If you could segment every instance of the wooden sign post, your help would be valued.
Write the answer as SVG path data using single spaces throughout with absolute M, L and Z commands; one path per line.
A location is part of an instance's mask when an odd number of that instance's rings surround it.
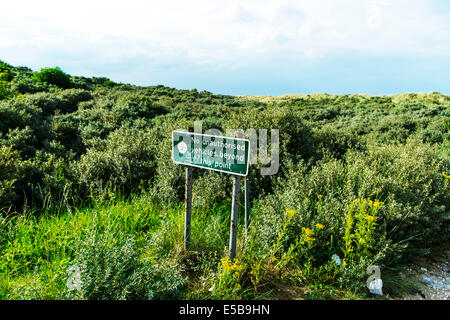
M 188 132 L 180 131 L 172 131 L 172 159 L 174 163 L 181 164 L 186 166 L 185 209 L 185 227 L 184 234 L 185 250 L 189 249 L 190 245 L 192 198 L 192 173 L 193 167 L 195 167 L 232 174 L 233 176 L 233 196 L 231 212 L 230 237 L 230 242 L 229 246 L 230 254 L 230 259 L 232 262 L 236 255 L 236 249 L 239 203 L 240 188 L 241 176 L 248 176 L 250 142 L 239 135 L 235 138 L 193 133 L 192 128 L 188 128 Z M 246 205 L 246 230 L 248 227 L 248 209 Z

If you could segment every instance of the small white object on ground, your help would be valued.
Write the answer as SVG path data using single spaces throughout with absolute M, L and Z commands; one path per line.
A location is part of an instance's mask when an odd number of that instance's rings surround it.
M 341 260 L 339 256 L 335 254 L 333 254 L 331 258 L 339 267 L 341 264 Z
M 383 295 L 382 290 L 383 283 L 381 279 L 377 279 L 372 281 L 369 283 L 369 289 L 370 293 L 378 295 Z

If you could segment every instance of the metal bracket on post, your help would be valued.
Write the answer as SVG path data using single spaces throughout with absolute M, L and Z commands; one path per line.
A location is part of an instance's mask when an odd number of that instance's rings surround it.
M 192 202 L 192 184 L 193 180 L 192 177 L 193 167 L 189 166 L 186 166 L 186 171 L 185 194 L 185 218 L 184 241 L 184 247 L 186 251 L 190 248 L 191 232 L 191 224 Z M 187 127 L 188 132 L 193 132 L 193 128 Z

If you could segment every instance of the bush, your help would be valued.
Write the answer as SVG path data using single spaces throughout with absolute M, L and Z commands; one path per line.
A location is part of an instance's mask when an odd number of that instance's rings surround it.
M 10 129 L 3 139 L 0 139 L 0 146 L 2 145 L 7 146 L 11 146 L 15 150 L 19 151 L 23 159 L 30 159 L 35 155 L 36 149 L 34 146 L 37 144 L 36 137 L 35 137 L 32 129 L 28 126 L 24 127 L 26 128 L 20 129 L 21 128 Z
M 39 181 L 40 177 L 39 170 L 29 161 L 22 161 L 20 158 L 20 152 L 13 150 L 11 146 L 0 146 L 0 211 L 5 211 L 9 210 L 11 206 L 18 205 L 23 202 L 18 200 L 22 197 L 26 197 L 28 196 L 31 201 L 32 195 L 32 186 Z
M 325 126 L 317 130 L 313 131 L 313 138 L 315 147 L 317 151 L 327 156 L 331 156 L 335 158 L 340 159 L 344 156 L 347 151 L 352 149 L 361 150 L 366 149 L 366 144 L 363 140 L 353 133 L 348 130 L 340 129 L 335 129 L 333 124 L 333 126 Z
M 86 154 L 83 154 L 78 162 L 74 164 L 74 169 L 78 177 L 77 181 L 80 186 L 82 194 L 88 195 L 92 191 L 96 194 L 100 194 L 112 189 L 127 194 L 133 191 L 136 191 L 142 182 L 147 183 L 153 179 L 155 174 L 155 158 L 154 147 L 156 143 L 152 134 L 148 131 L 140 131 L 129 129 L 120 129 L 113 132 L 106 141 L 100 144 L 95 148 L 91 148 L 87 150 Z
M 350 230 L 364 230 L 359 226 L 354 227 L 348 223 L 349 213 L 359 212 L 352 209 L 352 204 L 358 199 L 378 200 L 385 203 L 376 214 L 377 226 L 369 241 L 374 252 L 356 264 L 362 269 L 368 266 L 361 263 L 377 260 L 381 263 L 392 264 L 407 253 L 416 253 L 438 241 L 447 241 L 449 224 L 448 211 L 450 201 L 449 182 L 441 173 L 449 171 L 449 163 L 439 159 L 438 152 L 416 141 L 411 141 L 404 145 L 370 147 L 367 151 L 349 151 L 342 160 L 330 159 L 323 159 L 310 170 L 303 164 L 290 165 L 286 177 L 280 181 L 274 193 L 257 201 L 252 211 L 253 221 L 249 250 L 257 251 L 261 257 L 269 257 L 276 243 L 281 243 L 277 259 L 293 245 L 296 251 L 303 247 L 296 243 L 297 235 L 302 235 L 306 229 L 312 230 L 319 224 L 325 226 L 321 232 L 321 244 L 311 251 L 316 266 L 326 263 L 333 254 L 345 255 L 346 239 L 351 239 Z M 285 230 L 286 207 L 296 212 Z M 365 255 L 365 251 L 353 248 L 359 259 Z M 360 223 L 365 219 L 365 214 L 356 218 Z M 409 249 L 405 251 L 405 244 L 409 244 Z M 303 263 L 311 261 L 303 259 Z
M 75 154 L 80 155 L 85 152 L 85 148 L 81 138 L 81 135 L 79 131 L 77 121 L 72 118 L 74 117 L 54 116 L 51 121 L 51 128 L 50 130 L 51 138 L 55 140 L 65 147 L 68 150 L 72 150 Z M 64 158 L 68 153 L 59 155 Z
M 70 76 L 65 73 L 58 67 L 53 67 L 55 68 L 43 68 L 38 72 L 33 73 L 33 78 L 35 81 L 49 83 L 47 84 L 52 84 L 65 89 L 70 88 L 72 85 L 70 78 Z
M 6 79 L 5 74 L 0 73 L 0 100 L 3 100 L 11 98 L 13 95 L 12 91 L 10 89 L 10 83 L 4 80 L 5 77 Z
M 105 235 L 94 233 L 92 237 L 83 243 L 77 253 L 77 264 L 80 270 L 81 288 L 79 295 L 81 299 L 96 300 L 118 300 L 129 299 L 133 300 L 148 299 L 169 299 L 180 298 L 182 288 L 185 280 L 181 273 L 180 267 L 169 264 L 165 261 L 158 264 L 153 264 L 141 260 L 139 250 L 133 238 L 118 234 L 110 234 L 106 231 Z
M 57 109 L 62 113 L 71 113 L 77 111 L 78 107 L 80 103 L 92 100 L 93 98 L 92 94 L 89 91 L 81 89 L 70 89 L 62 91 L 58 94 L 58 98 L 62 100 L 61 103 L 61 107 Z
M 19 128 L 24 128 L 27 124 L 31 124 L 32 120 L 32 116 L 28 111 L 27 113 L 26 107 L 21 104 L 17 104 L 10 100 L 6 102 L 0 102 L 0 131 L 4 134 L 8 134 L 9 130 Z
M 223 124 L 224 129 L 240 129 L 244 130 L 253 129 L 257 130 L 262 129 L 267 129 L 267 141 L 268 147 L 267 154 L 270 158 L 270 152 L 274 149 L 271 145 L 271 129 L 279 129 L 279 172 L 275 175 L 260 175 L 260 169 L 270 166 L 267 164 L 262 164 L 260 161 L 250 169 L 248 178 L 251 182 L 250 192 L 252 199 L 271 192 L 276 178 L 283 175 L 286 164 L 292 161 L 297 162 L 301 160 L 311 160 L 315 155 L 314 143 L 310 129 L 303 121 L 301 117 L 290 109 L 286 108 L 270 108 L 256 113 L 250 109 L 243 109 L 231 114 L 229 118 Z
M 16 76 L 11 82 L 11 90 L 18 93 L 22 94 L 42 92 L 48 90 L 48 87 L 46 83 L 39 82 L 33 81 L 30 77 L 20 76 Z
M 22 178 L 18 175 L 20 175 L 18 163 L 19 163 L 19 153 L 16 151 L 12 151 L 10 147 L 1 146 L 0 149 L 0 209 L 4 209 L 11 205 L 18 197 L 15 186 L 16 180 Z

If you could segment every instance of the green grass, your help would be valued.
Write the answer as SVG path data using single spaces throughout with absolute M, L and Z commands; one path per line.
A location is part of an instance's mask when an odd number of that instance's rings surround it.
M 77 299 L 83 297 L 71 295 L 66 286 L 68 276 L 67 269 L 77 262 L 77 255 L 83 243 L 90 239 L 104 236 L 110 240 L 113 248 L 131 237 L 135 240 L 140 260 L 156 265 L 161 264 L 167 274 L 174 272 L 169 265 L 181 266 L 183 276 L 187 279 L 183 285 L 181 298 L 198 299 L 207 299 L 224 297 L 233 298 L 269 298 L 274 286 L 269 283 L 255 291 L 251 284 L 242 277 L 240 281 L 244 287 L 240 293 L 216 292 L 213 296 L 209 290 L 217 278 L 220 259 L 226 257 L 229 237 L 229 202 L 210 210 L 194 209 L 192 217 L 191 249 L 187 253 L 184 249 L 183 235 L 184 231 L 184 206 L 176 205 L 166 208 L 153 206 L 147 195 L 143 194 L 127 200 L 120 199 L 104 203 L 97 203 L 84 208 L 58 212 L 48 209 L 39 215 L 29 212 L 24 215 L 16 215 L 2 220 L 0 250 L 0 299 Z M 310 297 L 314 299 L 334 296 L 329 292 L 335 292 L 334 297 L 342 296 L 342 291 L 325 290 L 315 284 L 310 287 L 313 293 Z M 243 259 L 246 238 L 243 228 L 243 216 L 241 213 L 238 240 L 238 259 Z M 251 258 L 245 262 L 245 274 L 251 271 Z
M 21 286 L 32 286 L 34 281 L 47 281 L 54 291 L 48 292 L 45 298 L 61 298 L 61 294 L 64 289 L 64 272 L 75 261 L 77 249 L 82 242 L 93 236 L 107 233 L 120 236 L 126 235 L 134 238 L 143 259 L 151 260 L 170 255 L 178 255 L 177 259 L 183 259 L 186 264 L 190 264 L 189 259 L 200 259 L 205 252 L 215 252 L 213 264 L 220 258 L 228 242 L 228 212 L 226 206 L 219 207 L 214 212 L 198 210 L 193 210 L 192 221 L 192 242 L 190 255 L 183 253 L 184 207 L 175 205 L 165 209 L 152 206 L 147 196 L 133 196 L 130 200 L 118 200 L 68 212 L 54 212 L 48 209 L 38 216 L 30 212 L 24 215 L 16 215 L 2 221 L 1 227 L 0 258 L 0 299 L 15 298 L 14 290 Z M 52 278 L 61 278 L 58 283 L 51 284 Z

